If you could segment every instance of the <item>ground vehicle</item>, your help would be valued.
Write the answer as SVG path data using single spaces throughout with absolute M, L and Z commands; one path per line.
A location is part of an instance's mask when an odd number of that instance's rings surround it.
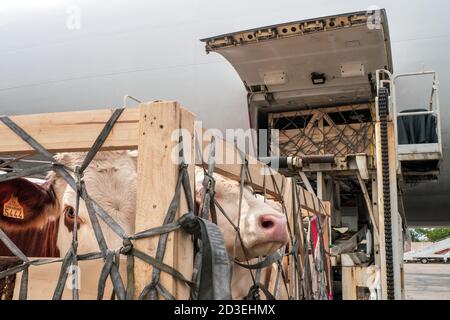
M 450 238 L 449 238 L 436 242 L 431 245 L 421 249 L 405 253 L 404 258 L 404 262 L 420 262 L 424 264 L 431 262 L 446 262 L 450 261 Z

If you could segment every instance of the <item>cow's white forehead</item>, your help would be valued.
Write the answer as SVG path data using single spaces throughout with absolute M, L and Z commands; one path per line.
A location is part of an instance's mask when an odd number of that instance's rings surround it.
M 217 194 L 230 195 L 238 196 L 240 190 L 240 184 L 236 181 L 225 177 L 219 174 L 215 173 L 214 172 L 213 177 L 215 181 L 215 190 Z M 204 172 L 202 168 L 196 166 L 195 175 L 195 189 L 197 192 L 203 189 Z M 248 187 L 244 187 L 244 195 L 251 195 L 252 193 Z
M 130 162 L 131 164 L 132 159 L 137 157 L 137 154 L 131 151 L 101 151 L 96 154 L 89 167 L 94 168 L 101 166 L 105 167 L 105 170 L 108 166 L 112 168 L 123 162 Z M 59 162 L 69 167 L 74 167 L 82 164 L 85 158 L 87 153 L 83 152 L 74 152 L 72 153 L 60 153 L 55 155 L 55 159 Z
M 273 201 L 264 199 L 264 196 L 258 194 L 254 194 L 251 188 L 247 186 L 244 187 L 243 195 L 244 205 L 252 209 L 260 209 L 264 210 L 268 213 L 277 213 L 281 214 L 282 209 L 280 203 Z M 216 189 L 215 190 L 217 195 L 222 195 L 228 198 L 232 198 L 237 202 L 239 198 L 240 188 L 240 183 L 237 181 L 228 178 L 216 173 L 213 174 L 215 182 Z M 204 172 L 201 167 L 196 167 L 195 174 L 195 183 L 196 191 L 202 190 L 203 186 Z
M 125 151 L 113 151 L 111 152 L 99 152 L 86 170 L 83 178 L 85 182 L 88 193 L 118 224 L 122 226 L 127 234 L 134 234 L 134 222 L 136 199 L 136 189 L 137 177 L 135 157 L 131 156 Z M 85 240 L 80 242 L 80 250 L 85 253 L 98 250 L 88 213 L 84 201 L 80 200 L 80 207 L 79 216 L 83 222 L 79 229 Z M 71 168 L 82 163 L 87 153 L 65 153 L 55 156 L 56 160 Z M 70 186 L 63 184 L 62 189 L 59 193 L 63 209 L 66 205 L 74 207 L 76 202 L 76 193 Z M 122 240 L 108 227 L 100 220 L 100 224 L 109 247 L 114 249 L 121 246 Z M 64 219 L 60 219 L 60 229 L 67 231 L 58 233 L 58 247 L 61 249 L 66 249 L 70 246 L 71 234 L 64 227 Z

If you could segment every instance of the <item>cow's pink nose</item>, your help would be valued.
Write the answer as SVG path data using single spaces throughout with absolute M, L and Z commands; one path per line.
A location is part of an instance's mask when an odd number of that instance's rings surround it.
M 267 241 L 282 242 L 288 242 L 287 223 L 285 216 L 277 216 L 269 214 L 264 214 L 259 217 L 259 223 L 265 235 Z

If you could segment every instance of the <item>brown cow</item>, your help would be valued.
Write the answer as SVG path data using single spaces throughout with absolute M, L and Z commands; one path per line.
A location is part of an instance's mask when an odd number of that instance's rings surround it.
M 59 202 L 50 181 L 43 182 L 42 184 L 32 182 L 23 178 L 19 178 L 14 180 L 4 182 L 0 182 L 0 225 L 2 229 L 10 238 L 23 252 L 26 256 L 43 257 L 59 257 L 59 252 L 56 243 L 58 230 L 59 210 Z M 0 241 L 0 256 L 7 256 L 12 255 L 9 249 Z M 12 210 L 18 214 L 8 214 L 8 203 L 12 203 Z

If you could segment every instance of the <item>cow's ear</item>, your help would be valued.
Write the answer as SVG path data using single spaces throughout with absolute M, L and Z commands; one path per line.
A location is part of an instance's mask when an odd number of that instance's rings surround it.
M 128 156 L 132 159 L 136 169 L 137 170 L 138 151 L 139 150 L 128 150 L 127 153 Z
M 138 150 L 130 150 L 128 152 L 127 150 L 128 157 L 129 155 L 132 159 L 133 158 L 137 159 L 138 155 Z
M 20 178 L 0 183 L 0 211 L 3 213 L 0 216 L 0 228 L 6 231 L 12 231 L 25 230 L 33 228 L 42 228 L 48 223 L 49 219 L 55 219 L 59 217 L 58 202 L 52 187 L 50 187 L 45 183 L 32 182 L 23 178 Z
M 46 177 L 46 181 L 43 185 L 43 187 L 54 194 L 56 199 L 56 203 L 59 205 L 61 202 L 63 198 L 64 193 L 67 187 L 67 182 L 55 172 L 51 171 Z

